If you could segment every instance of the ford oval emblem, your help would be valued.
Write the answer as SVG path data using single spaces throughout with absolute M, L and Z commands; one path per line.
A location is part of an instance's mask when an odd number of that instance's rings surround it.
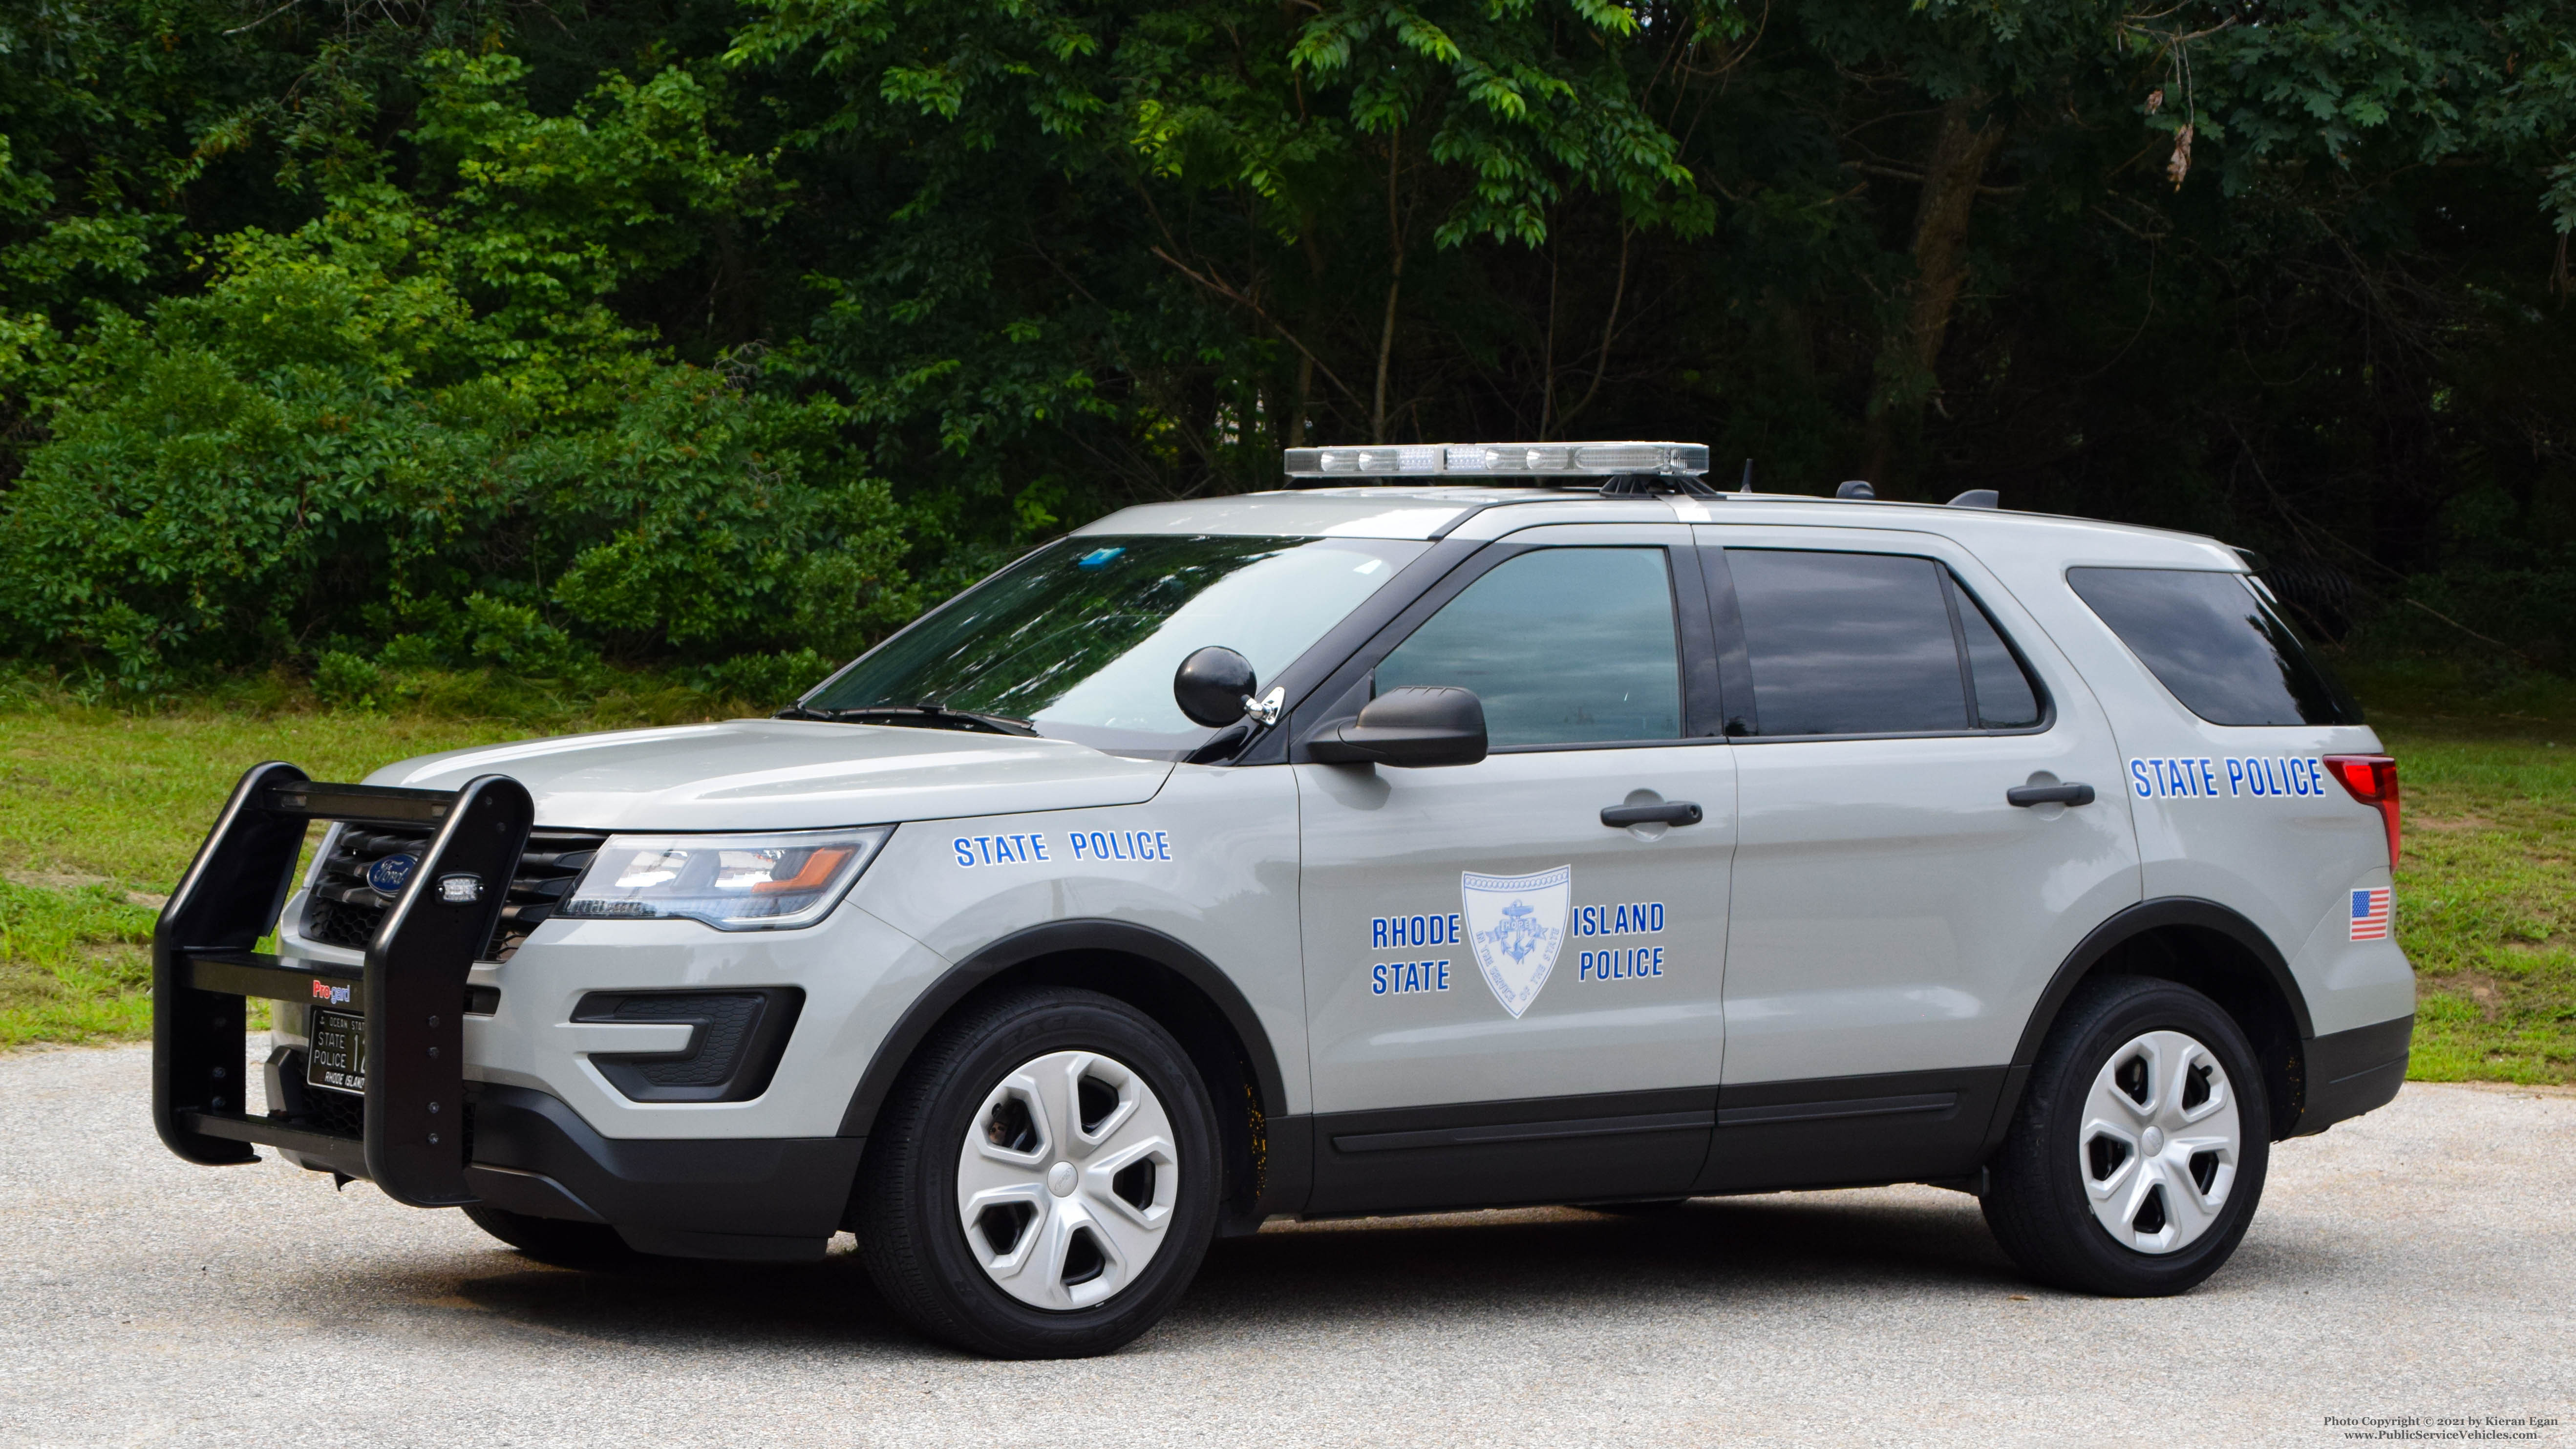
M 417 863 L 417 858 L 409 854 L 394 854 L 375 861 L 367 870 L 366 879 L 369 886 L 380 894 L 391 896 L 398 895 Z

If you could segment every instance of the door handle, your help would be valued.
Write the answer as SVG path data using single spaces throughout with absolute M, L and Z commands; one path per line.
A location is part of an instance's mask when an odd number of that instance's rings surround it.
M 2063 783 L 2055 785 L 2041 786 L 2026 785 L 2008 788 L 2006 796 L 2009 805 L 2026 808 L 2051 803 L 2079 806 L 2092 803 L 2096 797 L 2094 787 L 2083 783 Z
M 1603 825 L 1614 828 L 1623 828 L 1641 824 L 1656 823 L 1675 825 L 1690 825 L 1700 823 L 1704 817 L 1702 807 L 1695 803 L 1683 802 L 1614 806 L 1602 808 L 1599 819 Z

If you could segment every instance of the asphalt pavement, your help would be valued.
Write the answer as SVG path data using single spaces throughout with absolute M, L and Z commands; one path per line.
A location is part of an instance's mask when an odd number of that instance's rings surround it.
M 277 1162 L 208 1170 L 169 1157 L 147 1124 L 148 1050 L 28 1050 L 0 1058 L 0 1443 L 11 1445 L 1114 1445 L 2157 1444 L 2331 1444 L 2389 1429 L 2449 1436 L 2448 1420 L 2556 1420 L 2533 1428 L 2481 1422 L 2476 1441 L 2576 1445 L 2576 1095 L 2412 1084 L 2382 1112 L 2277 1149 L 2262 1211 L 2236 1259 L 2201 1290 L 2173 1300 L 2113 1301 L 2066 1296 L 2019 1280 L 1966 1195 L 1917 1187 L 1706 1200 L 1648 1219 L 1552 1209 L 1273 1227 L 1216 1248 L 1200 1280 L 1165 1324 L 1116 1356 L 1079 1362 L 992 1364 L 919 1343 L 891 1320 L 843 1238 L 823 1264 L 789 1267 L 663 1263 L 607 1274 L 529 1264 L 454 1212 L 413 1210 Z

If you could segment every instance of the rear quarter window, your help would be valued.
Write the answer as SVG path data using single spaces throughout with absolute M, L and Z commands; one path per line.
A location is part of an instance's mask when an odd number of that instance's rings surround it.
M 2210 723 L 2229 726 L 2279 726 L 2362 723 L 2358 706 L 2248 577 L 2235 573 L 2179 569 L 2075 568 L 2066 573 L 2070 586 L 2186 708 Z

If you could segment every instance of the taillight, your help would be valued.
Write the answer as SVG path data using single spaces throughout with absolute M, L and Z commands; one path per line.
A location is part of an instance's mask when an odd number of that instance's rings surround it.
M 2377 808 L 2384 821 L 2390 869 L 2395 871 L 2401 851 L 2401 805 L 2397 762 L 2390 757 L 2375 755 L 2325 756 L 2323 764 L 2357 802 Z

